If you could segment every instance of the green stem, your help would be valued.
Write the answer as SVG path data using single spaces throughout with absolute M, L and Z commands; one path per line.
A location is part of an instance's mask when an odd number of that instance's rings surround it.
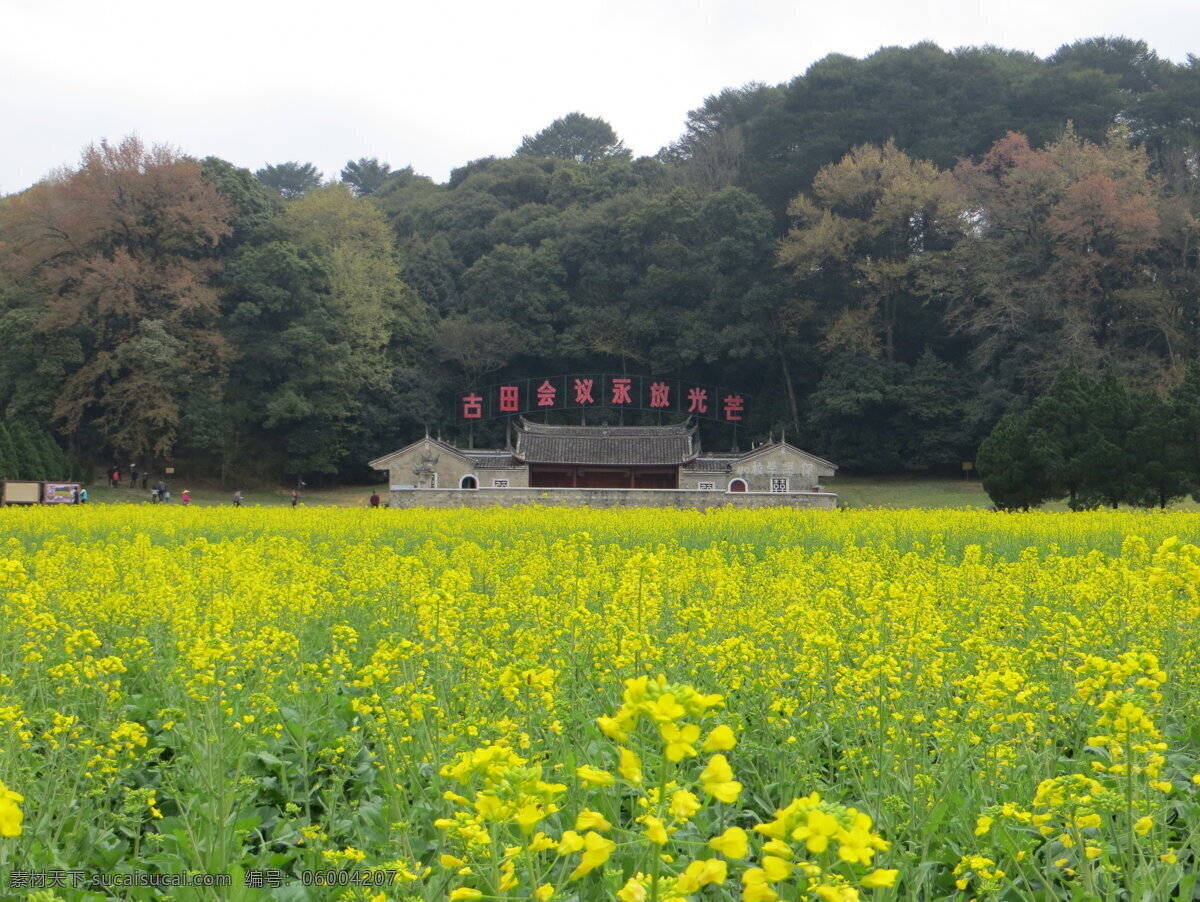
M 668 781 L 669 762 L 664 753 L 660 775 L 656 813 L 656 817 L 663 821 L 666 788 Z M 655 852 L 651 865 L 651 873 L 650 902 L 658 902 L 658 888 L 662 857 L 661 850 Z
M 1125 738 L 1125 756 L 1126 836 L 1127 854 L 1125 872 L 1126 888 L 1130 898 L 1133 898 L 1134 871 L 1136 866 L 1136 850 L 1133 817 L 1133 772 L 1134 768 L 1132 758 L 1131 726 L 1127 723 Z

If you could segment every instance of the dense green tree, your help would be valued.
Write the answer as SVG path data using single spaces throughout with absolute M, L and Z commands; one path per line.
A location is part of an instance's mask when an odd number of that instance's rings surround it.
M 980 444 L 975 461 L 984 489 L 997 507 L 1006 510 L 1017 509 L 1028 510 L 1056 497 L 1057 493 L 1049 478 L 1050 471 L 1041 446 L 1032 443 L 1030 417 L 1012 413 L 1001 418 L 993 430 Z
M 244 355 L 232 372 L 232 410 L 252 432 L 271 439 L 284 449 L 284 467 L 290 473 L 333 473 L 342 463 L 357 429 L 365 391 L 385 389 L 391 370 L 386 349 L 394 342 L 396 363 L 410 363 L 419 355 L 429 327 L 426 312 L 399 278 L 399 262 L 392 237 L 381 215 L 367 201 L 357 200 L 341 185 L 313 191 L 289 205 L 276 223 L 274 240 L 244 250 L 231 264 L 230 334 Z
M 1008 129 L 1028 129 L 1030 118 L 1022 112 L 1028 85 L 1046 65 L 1034 56 L 991 48 L 968 48 L 949 53 L 927 42 L 909 48 L 887 47 L 860 61 L 837 53 L 821 59 L 777 92 L 741 126 L 745 151 L 739 182 L 754 191 L 774 213 L 781 216 L 792 198 L 811 184 L 818 170 L 863 144 L 881 145 L 891 139 L 907 154 L 947 169 L 959 158 L 981 154 Z M 1069 110 L 1059 109 L 1058 130 L 1070 115 Z
M 286 200 L 295 200 L 321 185 L 322 173 L 310 162 L 300 163 L 293 160 L 278 164 L 270 164 L 256 171 L 255 175 L 261 183 L 275 190 Z
M 241 168 L 211 155 L 202 162 L 201 171 L 203 178 L 227 199 L 235 210 L 231 223 L 234 233 L 223 241 L 226 248 L 236 245 L 270 222 L 280 209 L 280 198 L 277 192 L 268 187 L 245 168 Z
M 1047 476 L 1056 498 L 1066 496 L 1073 510 L 1084 504 L 1083 492 L 1088 485 L 1090 461 L 1087 456 L 1095 437 L 1091 432 L 1096 383 L 1076 364 L 1072 363 L 1061 369 L 1044 393 L 1038 396 L 1031 409 L 1028 421 L 1030 443 L 1038 449 L 1047 471 Z
M 140 321 L 135 332 L 115 350 L 110 359 L 109 371 L 115 378 L 109 388 L 106 421 L 111 423 L 116 447 L 130 451 L 136 458 L 163 452 L 159 437 L 165 435 L 178 436 L 183 410 L 192 405 L 196 394 L 203 394 L 211 382 L 189 368 L 186 339 L 173 334 L 167 323 L 160 319 L 145 319 Z M 175 403 L 171 395 L 161 389 L 170 386 L 187 400 L 182 405 Z
M 564 165 L 563 161 L 540 159 L 525 155 L 519 155 L 511 158 L 501 159 L 490 157 L 479 160 L 452 171 L 449 184 L 456 190 L 487 193 L 496 199 L 505 209 L 510 210 L 529 204 L 545 204 L 549 196 L 552 178 L 556 170 Z
M 1200 498 L 1200 360 L 1193 360 L 1186 369 L 1183 379 L 1172 390 L 1166 402 L 1178 455 L 1179 466 L 1194 497 Z
M 752 83 L 737 89 L 728 89 L 706 98 L 702 106 L 689 112 L 682 137 L 660 153 L 662 159 L 675 165 L 683 181 L 691 187 L 707 191 L 719 190 L 736 183 L 746 159 L 745 124 L 753 117 L 760 114 L 779 93 L 781 89 L 771 89 L 760 83 Z
M 1102 503 L 1114 508 L 1123 503 L 1138 503 L 1144 496 L 1145 478 L 1142 472 L 1143 459 L 1141 450 L 1131 440 L 1143 422 L 1144 408 L 1136 403 L 1124 379 L 1114 367 L 1109 367 L 1096 383 L 1088 399 L 1088 418 L 1085 448 L 1081 455 L 1084 474 L 1084 484 L 1081 500 L 1084 506 Z
M 1181 387 L 1169 401 L 1153 394 L 1134 394 L 1118 370 L 1110 366 L 1099 380 L 1089 379 L 1076 365 L 1066 366 L 1026 414 L 1004 416 L 979 449 L 978 466 L 989 494 L 1001 506 L 1035 506 L 1043 501 L 1067 495 L 1072 510 L 1105 504 L 1114 508 L 1121 504 L 1162 507 L 1188 492 L 1188 390 Z
M 51 474 L 53 462 L 45 460 L 36 430 L 18 421 L 9 425 L 9 434 L 15 454 L 18 474 L 16 478 L 26 480 L 45 480 L 54 478 Z
M 46 479 L 50 480 L 65 481 L 70 477 L 70 466 L 66 456 L 63 451 L 47 431 L 39 429 L 36 434 L 36 438 L 42 458 L 46 467 Z
M 482 387 L 484 377 L 501 369 L 508 364 L 521 352 L 521 342 L 507 323 L 465 316 L 452 316 L 440 321 L 436 337 L 435 345 L 439 358 L 454 365 L 463 380 L 460 384 L 466 388 L 474 389 Z
M 487 233 L 487 225 L 504 210 L 504 204 L 488 192 L 465 189 L 451 192 L 440 196 L 422 211 L 420 226 L 422 231 L 440 233 L 445 236 L 459 263 L 464 269 L 469 267 L 490 250 L 492 245 Z
M 1116 36 L 1083 39 L 1061 47 L 1046 60 L 1051 70 L 1098 72 L 1117 78 L 1116 88 L 1130 99 L 1159 89 L 1167 66 L 1144 41 Z M 1127 115 L 1134 111 L 1128 109 L 1121 111 Z
M 906 366 L 860 352 L 845 351 L 833 357 L 810 399 L 810 420 L 814 443 L 819 453 L 852 470 L 875 473 L 897 472 L 904 467 L 903 437 L 895 427 L 901 409 L 897 389 L 903 380 Z
M 46 300 L 34 277 L 29 277 L 16 284 L 0 285 L 0 345 L 5 351 L 0 357 L 0 413 L 7 417 L 45 423 L 53 417 L 60 391 L 70 375 L 84 363 L 83 329 L 43 331 L 42 327 L 46 314 Z
M 962 462 L 970 458 L 971 439 L 965 409 L 970 386 L 964 375 L 927 348 L 908 373 L 896 393 L 900 408 L 896 425 L 904 439 L 904 467 L 909 470 L 951 472 L 959 470 Z
M 421 299 L 429 307 L 443 317 L 461 311 L 460 295 L 458 281 L 464 268 L 452 250 L 445 236 L 438 234 L 431 237 L 413 235 L 402 244 L 403 269 L 402 274 L 404 281 Z
M 19 467 L 15 449 L 12 444 L 7 427 L 0 420 L 0 480 L 18 478 Z
M 1169 400 L 1151 392 L 1135 397 L 1140 421 L 1129 434 L 1128 443 L 1134 462 L 1135 484 L 1132 488 L 1130 501 L 1141 506 L 1165 508 L 1171 501 L 1189 494 L 1186 451 L 1182 437 L 1182 423 L 1176 420 Z
M 597 162 L 607 157 L 630 157 L 629 153 L 609 123 L 600 118 L 590 117 L 580 112 L 573 112 L 556 120 L 533 136 L 524 136 L 517 154 L 541 157 L 548 157 L 587 163 Z
M 562 313 L 567 297 L 564 288 L 565 275 L 554 244 L 546 241 L 536 249 L 499 245 L 476 261 L 462 276 L 464 308 L 469 316 L 503 323 L 513 335 L 522 354 L 533 357 L 553 357 L 555 353 L 555 338 L 562 325 Z

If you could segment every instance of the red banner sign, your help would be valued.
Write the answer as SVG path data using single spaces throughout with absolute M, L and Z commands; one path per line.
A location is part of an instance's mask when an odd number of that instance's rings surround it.
M 513 380 L 494 384 L 479 390 L 459 393 L 458 416 L 461 420 L 483 420 L 501 416 L 559 410 L 599 408 L 654 411 L 698 417 L 742 425 L 748 416 L 751 397 L 746 393 L 713 385 L 653 377 L 618 375 L 563 375 L 551 377 Z

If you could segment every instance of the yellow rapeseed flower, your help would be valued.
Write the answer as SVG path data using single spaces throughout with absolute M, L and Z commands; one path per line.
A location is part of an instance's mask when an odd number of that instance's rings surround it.
M 716 727 L 705 737 L 702 748 L 705 753 L 712 753 L 722 751 L 728 751 L 734 748 L 737 742 L 735 734 L 729 726 L 723 724 Z
M 585 783 L 600 786 L 605 786 L 612 785 L 615 781 L 614 775 L 608 772 L 590 765 L 582 765 L 577 768 L 576 773 L 577 777 Z
M 894 885 L 899 872 L 898 869 L 876 869 L 862 877 L 860 883 L 862 887 L 871 889 L 878 888 L 886 888 Z
M 668 841 L 669 837 L 664 822 L 661 818 L 651 815 L 647 815 L 641 819 L 645 827 L 647 838 L 652 842 L 660 846 L 665 845 Z
M 682 727 L 672 722 L 660 724 L 659 731 L 665 745 L 664 753 L 669 761 L 677 762 L 686 757 L 695 756 L 697 752 L 694 746 L 700 735 L 700 728 L 694 724 L 688 724 Z
M 22 832 L 23 813 L 18 804 L 24 801 L 24 796 L 8 788 L 4 783 L 0 780 L 0 837 L 18 837 Z
M 575 831 L 582 831 L 592 829 L 602 831 L 609 831 L 612 827 L 611 822 L 600 813 L 589 809 L 584 809 L 578 815 L 574 827 Z
M 589 831 L 584 837 L 584 853 L 580 863 L 567 878 L 570 882 L 578 879 L 605 863 L 616 848 L 616 843 L 593 831 Z
M 742 784 L 734 780 L 732 770 L 725 756 L 721 754 L 716 754 L 711 757 L 708 764 L 700 775 L 701 784 L 704 791 L 718 800 L 727 804 L 731 804 L 736 801 L 742 791 Z
M 637 755 L 632 750 L 625 748 L 620 748 L 620 755 L 619 772 L 624 779 L 633 784 L 639 784 L 643 781 L 642 766 Z
M 738 860 L 745 858 L 748 852 L 749 845 L 747 832 L 739 827 L 729 827 L 720 836 L 710 839 L 708 845 L 716 851 L 728 858 Z

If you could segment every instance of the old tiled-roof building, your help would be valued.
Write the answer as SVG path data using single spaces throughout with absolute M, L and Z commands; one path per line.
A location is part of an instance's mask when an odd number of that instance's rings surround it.
M 646 426 L 558 426 L 518 420 L 512 447 L 504 450 L 461 449 L 429 436 L 369 464 L 390 474 L 390 499 L 393 506 L 509 504 L 523 501 L 606 506 L 663 505 L 704 507 L 731 502 L 753 506 L 787 504 L 798 506 L 833 506 L 837 497 L 821 488 L 820 479 L 833 477 L 836 465 L 780 441 L 760 445 L 745 453 L 704 453 L 694 425 Z

